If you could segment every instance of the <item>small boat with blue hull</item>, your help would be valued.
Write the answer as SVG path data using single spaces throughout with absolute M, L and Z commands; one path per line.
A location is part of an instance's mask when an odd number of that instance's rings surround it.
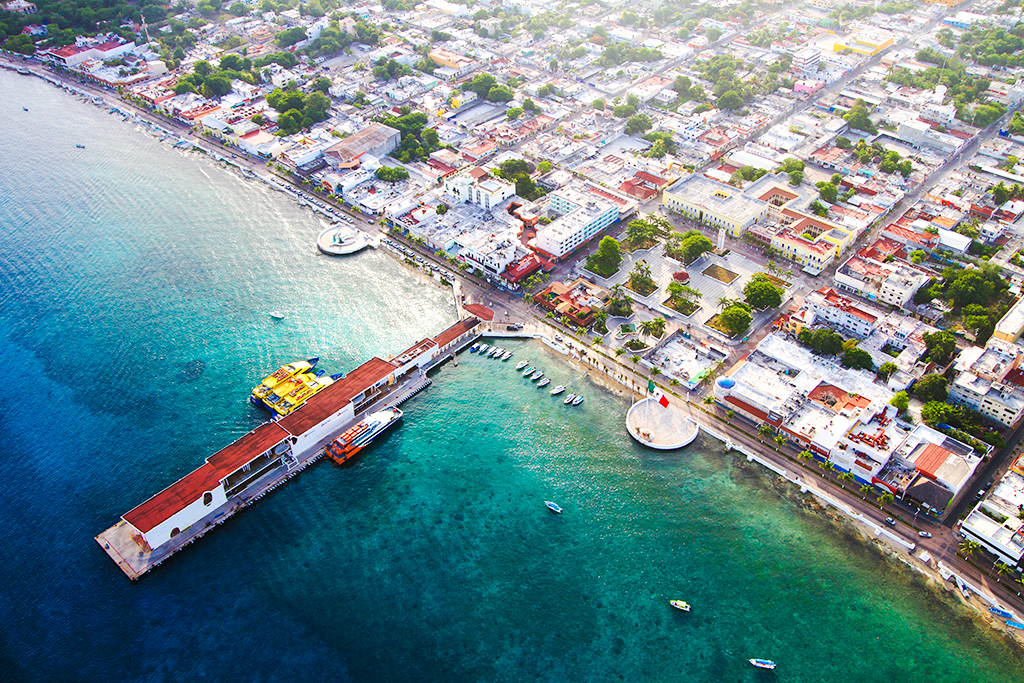
M 535 381 L 543 377 L 544 376 L 544 372 L 540 370 L 538 370 L 532 374 L 530 378 L 531 381 Z
M 537 388 L 546 386 L 551 383 L 549 378 L 544 378 L 539 382 L 537 384 Z
M 989 608 L 989 611 L 998 616 L 1005 619 L 1013 619 L 1015 615 L 1011 612 L 998 607 L 993 606 Z
M 479 349 L 480 345 L 479 343 L 474 343 L 470 348 L 470 352 L 472 353 L 476 353 Z
M 576 396 L 575 394 L 570 393 L 565 399 L 563 402 L 565 405 L 569 405 L 575 400 Z
M 573 406 L 577 406 L 581 404 L 584 400 L 584 397 L 581 395 L 577 395 L 574 399 L 572 403 Z
M 1008 620 L 1004 623 L 1007 625 L 1017 629 L 1024 629 L 1024 624 L 1018 621 L 1012 620 Z
M 563 385 L 559 385 L 550 391 L 550 395 L 555 396 L 559 395 L 565 391 L 565 387 Z
M 748 660 L 753 666 L 764 669 L 769 669 L 773 670 L 776 668 L 776 664 L 772 660 L 762 659 L 750 659 Z
M 550 501 L 545 501 L 546 507 L 554 513 L 558 514 L 562 514 L 562 508 L 554 502 Z

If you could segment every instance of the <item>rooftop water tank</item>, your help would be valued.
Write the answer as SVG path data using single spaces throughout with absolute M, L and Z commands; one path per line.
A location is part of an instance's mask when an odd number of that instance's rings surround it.
M 717 385 L 724 389 L 730 389 L 735 386 L 735 382 L 732 378 L 726 377 L 722 377 L 717 380 Z

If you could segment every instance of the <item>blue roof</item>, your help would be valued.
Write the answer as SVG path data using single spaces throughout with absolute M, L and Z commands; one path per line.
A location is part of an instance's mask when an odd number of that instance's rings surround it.
M 729 377 L 722 377 L 717 380 L 718 385 L 725 389 L 729 389 L 735 386 L 735 380 Z

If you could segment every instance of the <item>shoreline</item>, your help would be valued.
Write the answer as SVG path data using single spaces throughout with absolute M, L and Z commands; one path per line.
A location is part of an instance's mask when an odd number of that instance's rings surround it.
M 179 133 L 169 131 L 158 123 L 134 112 L 125 112 L 119 99 L 114 105 L 101 96 L 33 71 L 29 73 L 69 93 L 82 97 L 97 107 L 108 107 L 124 116 L 124 120 L 142 125 L 150 131 L 165 134 L 164 140 L 169 136 L 180 137 L 179 143 L 187 141 L 190 150 L 197 150 L 215 161 L 220 161 L 242 172 L 243 177 L 261 179 L 264 183 L 289 195 L 301 206 L 306 198 L 302 192 L 288 184 L 276 181 L 275 176 L 269 177 L 247 170 L 230 159 L 193 141 L 182 138 Z M 884 540 L 891 536 L 893 541 L 902 541 L 883 528 L 852 511 L 844 504 L 833 500 L 829 495 L 815 487 L 805 487 L 798 477 L 791 479 L 784 470 L 780 473 L 765 459 L 747 452 L 731 444 L 728 438 L 701 424 L 705 432 L 722 442 L 728 449 L 733 448 L 744 455 L 748 462 L 755 462 L 799 488 L 802 493 L 813 493 L 813 499 L 821 503 L 827 517 L 831 518 L 830 512 L 842 512 L 840 518 L 857 529 L 874 530 L 875 538 L 865 536 L 866 541 L 875 540 L 870 544 L 889 549 Z M 634 394 L 636 384 L 626 379 L 624 375 L 615 375 L 588 354 L 576 355 L 574 347 L 567 348 L 542 334 L 530 335 L 489 330 L 481 332 L 481 336 L 529 338 L 540 339 L 547 346 L 557 351 L 574 367 L 584 369 L 587 377 L 617 395 Z M 935 582 L 947 591 L 959 592 L 954 585 L 950 590 L 938 569 L 922 569 L 909 562 L 896 551 L 890 549 L 893 557 L 926 577 L 940 579 Z M 1020 643 L 1020 636 L 1000 622 L 1001 630 L 1012 635 L 1015 643 Z M 967 599 L 960 601 L 973 607 L 984 616 L 990 614 Z M 681 397 L 692 411 L 694 407 L 703 412 L 700 408 L 687 399 Z M 627 368 L 611 358 L 612 365 L 628 372 Z M 2 67 L 16 74 L 15 67 L 2 63 Z M 306 200 L 306 204 L 317 214 L 317 209 Z M 986 623 L 995 627 L 992 619 L 985 619 Z M 552 327 L 546 323 L 540 322 L 543 328 Z M 601 372 L 589 372 L 592 367 Z M 978 590 L 976 594 L 981 596 L 986 594 Z M 394 254 L 399 261 L 403 260 L 398 254 Z M 424 272 L 417 266 L 414 270 Z M 435 275 L 431 279 L 439 280 Z

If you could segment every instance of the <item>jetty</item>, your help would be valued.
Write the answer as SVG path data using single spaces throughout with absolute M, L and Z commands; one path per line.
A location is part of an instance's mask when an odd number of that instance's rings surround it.
M 477 339 L 479 318 L 463 318 L 434 338 L 426 338 L 388 360 L 374 357 L 346 374 L 289 415 L 266 423 L 206 459 L 200 467 L 126 513 L 115 524 L 96 536 L 95 540 L 128 578 L 134 581 L 284 483 L 324 456 L 325 446 L 374 411 L 398 407 L 431 384 L 426 373 Z

